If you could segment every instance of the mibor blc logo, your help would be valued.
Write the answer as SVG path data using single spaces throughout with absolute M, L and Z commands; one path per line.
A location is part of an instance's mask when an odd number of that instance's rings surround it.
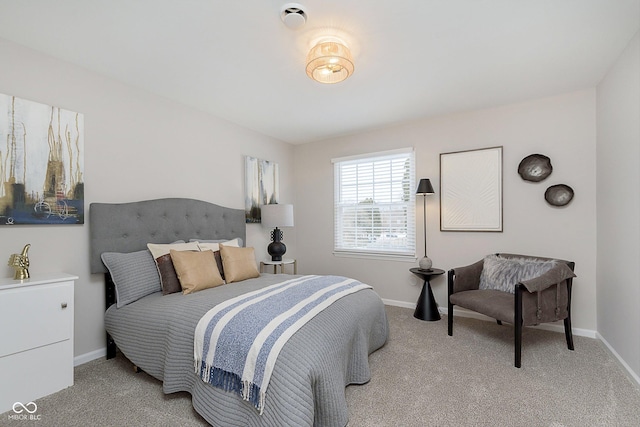
M 20 402 L 15 402 L 12 408 L 14 413 L 7 416 L 9 420 L 41 420 L 41 415 L 36 414 L 37 410 L 37 406 L 35 402 L 31 402 L 24 404 Z

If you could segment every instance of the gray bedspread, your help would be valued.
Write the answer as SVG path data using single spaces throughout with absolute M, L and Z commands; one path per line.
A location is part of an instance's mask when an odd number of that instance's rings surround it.
M 183 391 L 191 392 L 194 408 L 213 426 L 271 426 L 275 427 L 288 426 L 345 426 L 348 420 L 348 410 L 345 397 L 345 386 L 349 384 L 363 384 L 370 380 L 368 355 L 385 344 L 388 334 L 388 326 L 383 303 L 373 290 L 367 289 L 342 298 L 320 313 L 293 335 L 281 352 L 277 360 L 267 394 L 265 409 L 262 415 L 250 404 L 233 393 L 223 391 L 203 382 L 194 372 L 193 342 L 195 328 L 200 318 L 214 305 L 229 298 L 279 282 L 292 276 L 264 274 L 259 278 L 226 285 L 188 295 L 174 294 L 163 296 L 159 293 L 150 295 L 122 308 L 110 307 L 105 314 L 105 326 L 124 355 L 147 373 L 162 381 L 164 393 Z

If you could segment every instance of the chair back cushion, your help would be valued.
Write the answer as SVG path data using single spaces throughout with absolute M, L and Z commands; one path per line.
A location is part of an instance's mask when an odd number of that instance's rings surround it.
M 522 281 L 535 278 L 545 273 L 557 265 L 557 261 L 536 258 L 518 257 L 503 257 L 494 254 L 486 256 L 483 261 L 483 268 L 480 277 L 480 281 L 479 288 L 483 290 L 497 290 L 510 293 L 515 293 L 515 288 L 516 284 Z

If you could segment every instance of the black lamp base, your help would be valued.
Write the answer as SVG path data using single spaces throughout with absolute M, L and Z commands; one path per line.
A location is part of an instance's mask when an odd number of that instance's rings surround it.
M 269 254 L 271 257 L 272 261 L 282 261 L 282 256 L 285 254 L 286 250 L 286 246 L 284 243 L 280 242 L 271 242 L 268 246 L 267 250 Z
M 282 235 L 282 231 L 276 227 L 271 234 L 273 240 L 268 246 L 267 251 L 271 257 L 272 261 L 282 261 L 282 257 L 286 252 L 286 245 L 281 241 Z

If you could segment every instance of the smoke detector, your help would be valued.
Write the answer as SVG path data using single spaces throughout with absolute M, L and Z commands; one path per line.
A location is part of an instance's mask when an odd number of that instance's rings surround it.
M 307 16 L 302 5 L 297 3 L 287 3 L 282 7 L 281 12 L 281 19 L 287 28 L 294 30 L 302 27 L 306 22 Z

